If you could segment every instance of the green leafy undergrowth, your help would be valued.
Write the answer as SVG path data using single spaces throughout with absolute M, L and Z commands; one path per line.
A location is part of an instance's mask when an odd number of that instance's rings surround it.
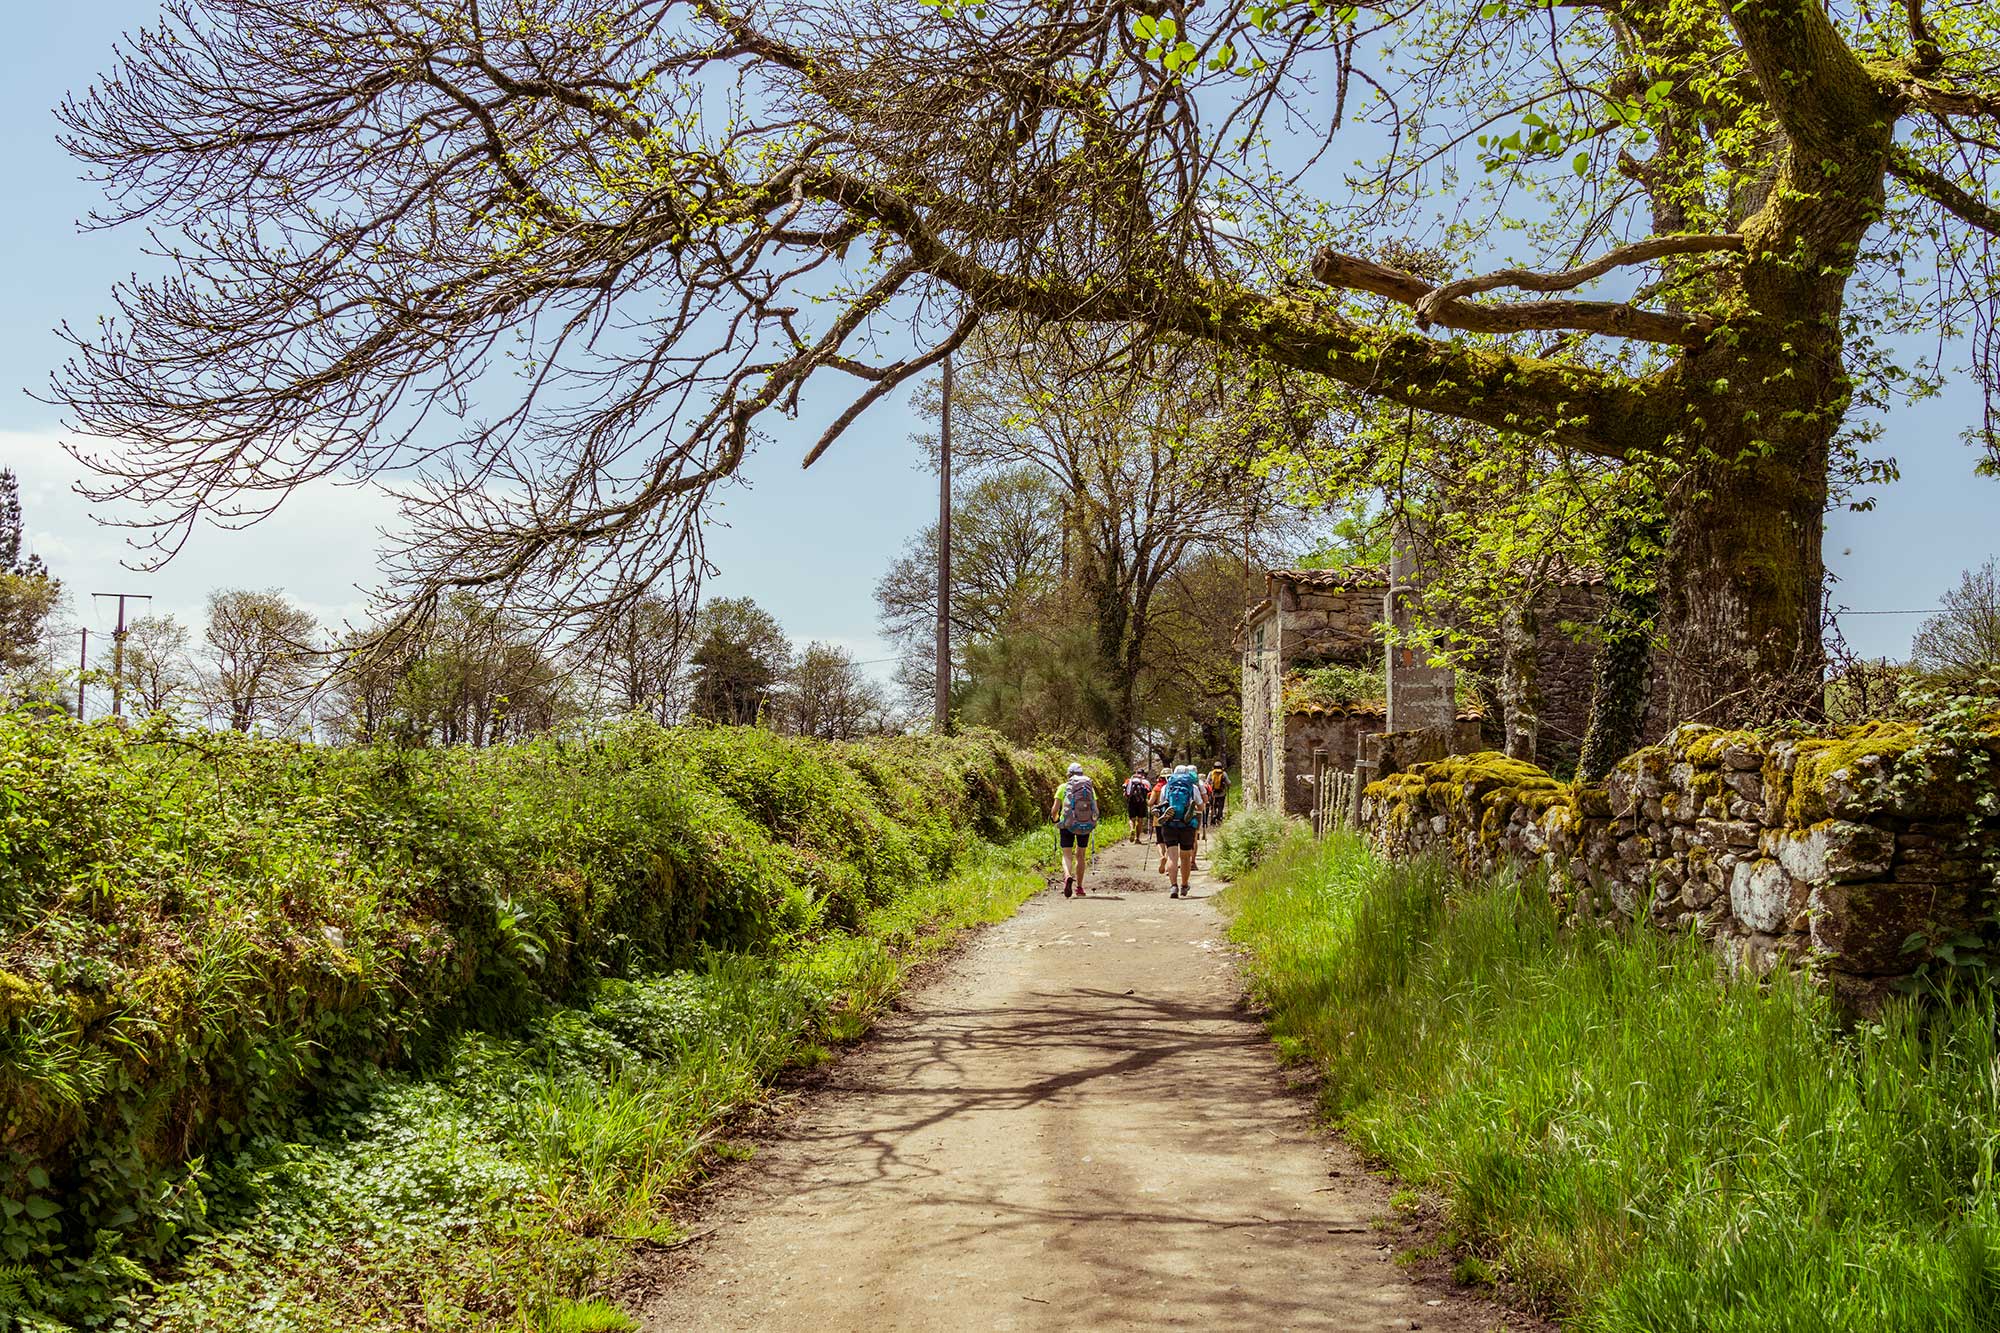
M 1842 1029 L 1824 997 L 1801 979 L 1730 983 L 1700 940 L 1654 932 L 1562 928 L 1544 886 L 1530 880 L 1456 881 L 1435 864 L 1383 865 L 1355 840 L 1292 848 L 1233 889 L 1234 935 L 1252 951 L 1254 983 L 1281 1049 L 1320 1070 L 1323 1105 L 1359 1146 L 1443 1201 L 1461 1251 L 1548 1301 L 1573 1329 L 1785 1333 L 2000 1329 L 2000 1047 L 1991 992 L 1893 1010 L 1872 1027 Z
M 413 1072 L 367 1070 L 303 1136 L 263 1138 L 203 1176 L 211 1213 L 188 1258 L 154 1290 L 121 1300 L 113 1327 L 183 1331 L 628 1328 L 595 1293 L 621 1269 L 636 1243 L 672 1241 L 672 1201 L 713 1155 L 733 1155 L 725 1136 L 734 1117 L 760 1100 L 781 1068 L 825 1060 L 829 1044 L 861 1035 L 910 969 L 972 925 L 1003 918 L 1043 884 L 1047 842 L 1038 830 L 1005 849 L 977 849 L 956 873 L 868 913 L 855 932 L 830 935 L 778 955 L 710 953 L 694 968 L 642 979 L 604 981 L 576 1004 L 551 1009 L 514 1036 L 462 1031 L 430 1065 Z
M 1068 756 L 1017 750 L 989 735 L 842 745 L 779 737 L 760 729 L 632 726 L 481 751 L 328 747 L 144 725 L 129 729 L 0 713 L 0 1264 L 23 1267 L 16 1304 L 87 1322 L 140 1266 L 158 1268 L 212 1229 L 214 1162 L 249 1156 L 383 1069 L 429 1066 L 614 980 L 641 984 L 717 953 L 789 958 L 822 946 L 837 951 L 882 910 L 896 910 L 944 881 L 967 846 L 1039 823 Z
M 1301 820 L 1291 819 L 1276 811 L 1255 807 L 1246 807 L 1229 816 L 1216 831 L 1212 864 L 1216 873 L 1228 881 L 1240 878 L 1279 852 L 1289 839 L 1310 838 L 1310 825 Z

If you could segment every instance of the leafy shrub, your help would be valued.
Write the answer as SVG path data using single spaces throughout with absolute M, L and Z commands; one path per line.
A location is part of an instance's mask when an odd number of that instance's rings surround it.
M 1211 862 L 1217 874 L 1231 880 L 1241 877 L 1269 859 L 1289 839 L 1310 837 L 1309 826 L 1304 821 L 1289 818 L 1274 810 L 1251 807 L 1232 813 L 1218 829 Z
M 127 1275 L 117 1264 L 171 1258 L 207 1226 L 201 1162 L 279 1131 L 368 1068 L 406 1061 L 470 1027 L 503 1031 L 599 979 L 652 977 L 718 950 L 779 952 L 851 929 L 899 894 L 939 880 L 978 833 L 993 836 L 1038 822 L 1068 757 L 1016 750 L 988 735 L 841 745 L 779 737 L 755 728 L 664 729 L 635 722 L 582 738 L 552 738 L 484 751 L 332 748 L 143 724 L 130 729 L 0 713 L 0 1264 L 37 1264 L 43 1286 L 71 1293 L 80 1309 Z

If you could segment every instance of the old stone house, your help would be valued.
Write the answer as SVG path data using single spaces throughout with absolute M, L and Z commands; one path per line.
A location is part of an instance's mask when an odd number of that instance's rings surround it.
M 1242 631 L 1242 751 L 1237 779 L 1242 800 L 1304 816 L 1313 811 L 1316 768 L 1348 772 L 1366 753 L 1369 739 L 1388 729 L 1386 696 L 1334 705 L 1316 700 L 1307 685 L 1312 668 L 1337 665 L 1385 671 L 1386 647 L 1380 629 L 1387 613 L 1388 571 L 1380 565 L 1366 565 L 1337 570 L 1284 569 L 1268 571 L 1265 598 L 1247 612 Z M 1559 587 L 1543 606 L 1537 668 L 1542 698 L 1541 757 L 1546 764 L 1573 762 L 1587 727 L 1595 646 L 1559 627 L 1593 623 L 1603 602 L 1602 584 L 1592 576 L 1580 576 Z M 1496 746 L 1503 740 L 1498 721 L 1471 699 L 1460 699 L 1449 747 L 1461 753 Z

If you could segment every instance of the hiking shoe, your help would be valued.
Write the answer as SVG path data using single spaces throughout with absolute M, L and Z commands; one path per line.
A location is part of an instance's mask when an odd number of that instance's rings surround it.
M 1067 898 L 1072 896 L 1073 888 L 1073 877 L 1066 875 L 1064 885 L 1064 896 Z

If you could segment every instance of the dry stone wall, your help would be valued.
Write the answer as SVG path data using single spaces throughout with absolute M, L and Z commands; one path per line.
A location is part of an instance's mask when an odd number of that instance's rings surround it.
M 1576 911 L 1598 917 L 1647 918 L 1660 926 L 1693 929 L 1713 941 L 1730 967 L 1761 973 L 1788 963 L 1809 966 L 1852 1008 L 1868 1012 L 1920 966 L 1992 951 L 2000 840 L 2000 715 L 1949 728 L 1879 723 L 1830 735 L 1782 735 L 1685 726 L 1623 762 L 1602 787 L 1562 783 L 1535 767 L 1492 753 L 1454 756 L 1382 778 L 1363 793 L 1363 825 L 1379 849 L 1393 856 L 1442 853 L 1463 871 L 1483 874 L 1508 861 L 1546 866 L 1554 890 Z
M 1580 754 L 1589 719 L 1598 644 L 1588 637 L 1589 629 L 1602 614 L 1604 597 L 1602 584 L 1563 586 L 1552 591 L 1539 606 L 1542 628 L 1537 651 L 1537 684 L 1541 696 L 1539 749 L 1542 760 L 1573 767 Z M 1659 730 L 1647 734 L 1658 737 Z

